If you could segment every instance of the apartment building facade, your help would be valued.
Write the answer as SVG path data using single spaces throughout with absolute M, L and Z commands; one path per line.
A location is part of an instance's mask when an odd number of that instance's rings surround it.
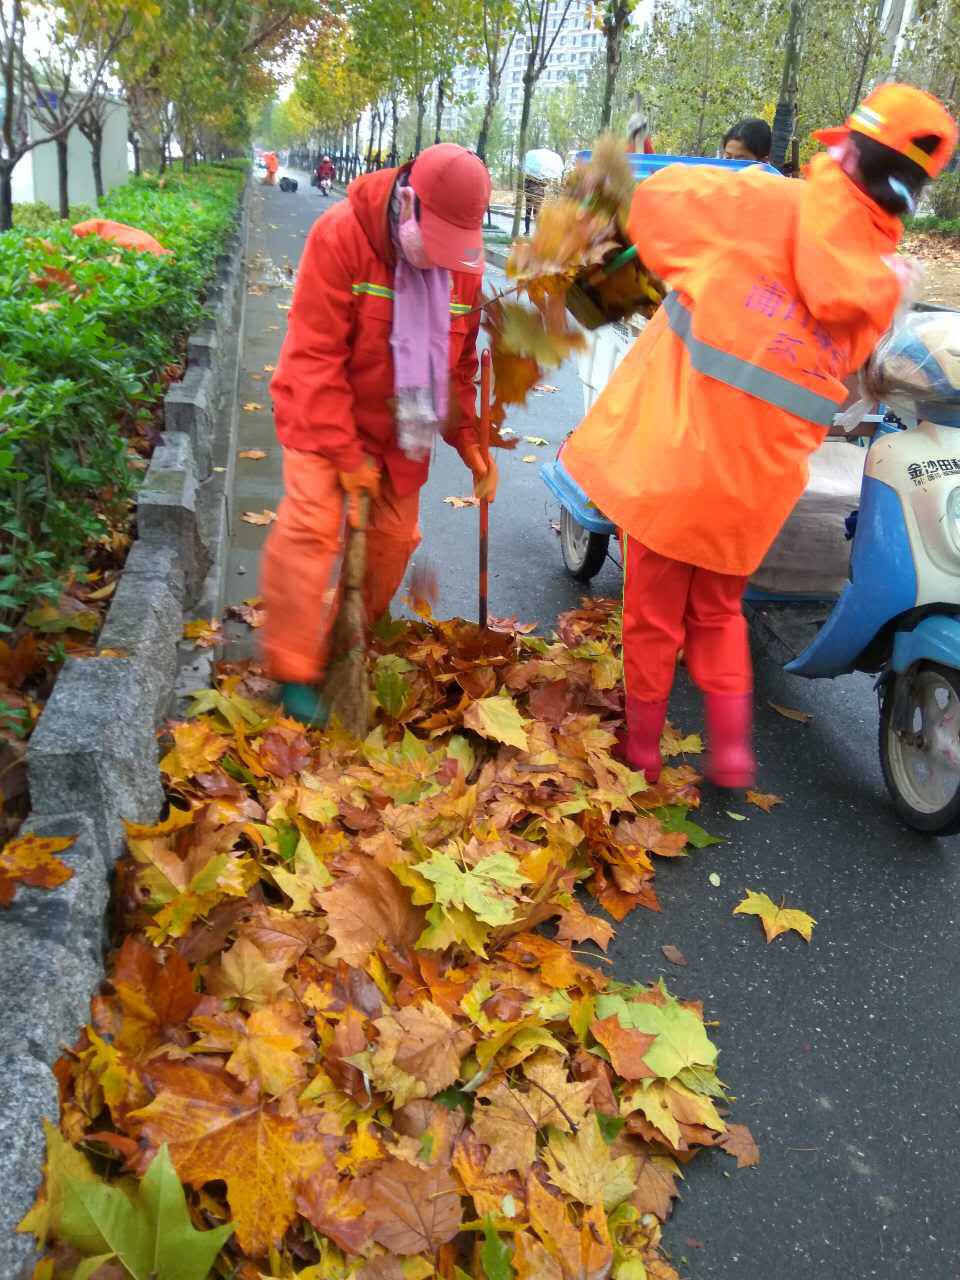
M 547 21 L 548 41 L 556 37 L 543 73 L 538 82 L 538 91 L 548 91 L 565 83 L 571 75 L 584 75 L 595 56 L 602 50 L 604 38 L 595 18 L 595 5 L 588 0 L 574 0 L 564 18 L 564 0 L 555 0 L 549 5 Z M 476 102 L 484 102 L 487 90 L 487 75 L 485 67 L 460 67 L 455 71 L 453 81 L 453 101 L 444 112 L 443 125 L 446 130 L 456 130 L 466 109 Z M 519 122 L 523 93 L 522 79 L 531 42 L 520 33 L 515 39 L 501 79 L 500 107 L 513 125 Z

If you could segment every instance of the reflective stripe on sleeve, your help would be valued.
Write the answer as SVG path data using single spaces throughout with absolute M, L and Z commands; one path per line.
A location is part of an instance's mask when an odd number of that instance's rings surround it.
M 394 298 L 394 291 L 389 287 L 369 282 L 357 282 L 352 284 L 351 289 L 352 294 L 357 295 L 366 295 L 391 300 Z
M 692 335 L 692 315 L 674 290 L 664 298 L 663 304 L 670 328 L 687 349 L 692 367 L 699 373 L 705 375 L 803 419 L 824 426 L 832 425 L 838 406 L 836 402 L 742 358 L 723 351 Z

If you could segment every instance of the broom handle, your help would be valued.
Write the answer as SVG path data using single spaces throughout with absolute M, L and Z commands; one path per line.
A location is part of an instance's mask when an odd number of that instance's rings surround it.
M 347 538 L 342 577 L 343 590 L 362 590 L 364 584 L 366 555 L 366 535 L 369 506 L 369 494 L 362 490 L 358 495 L 360 524 L 358 528 L 348 527 Z
M 489 536 L 489 499 L 485 497 L 480 501 L 479 516 L 479 626 L 486 629 L 488 621 L 488 558 Z M 489 471 L 490 454 L 491 378 L 491 355 L 488 348 L 481 353 L 481 376 L 480 453 Z

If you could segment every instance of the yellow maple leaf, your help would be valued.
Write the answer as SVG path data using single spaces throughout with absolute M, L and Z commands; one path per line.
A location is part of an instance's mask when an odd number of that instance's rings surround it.
M 733 909 L 733 914 L 755 915 L 760 918 L 768 943 L 781 934 L 791 930 L 798 932 L 806 942 L 810 943 L 813 928 L 816 922 L 814 918 L 802 910 L 784 908 L 782 901 L 779 906 L 772 901 L 767 894 L 748 890 L 744 899 Z

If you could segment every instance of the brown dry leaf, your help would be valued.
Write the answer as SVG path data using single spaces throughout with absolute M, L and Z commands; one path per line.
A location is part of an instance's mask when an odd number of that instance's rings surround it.
M 463 1191 L 472 1198 L 478 1215 L 502 1215 L 505 1197 L 512 1197 L 519 1207 L 523 1200 L 523 1185 L 516 1173 L 507 1171 L 494 1172 L 488 1168 L 488 1148 L 469 1132 L 455 1146 L 452 1159 L 452 1168 L 461 1181 Z
M 392 1061 L 399 1069 L 421 1082 L 429 1095 L 437 1093 L 454 1083 L 459 1074 L 461 1060 L 473 1043 L 473 1037 L 467 1029 L 458 1025 L 437 1005 L 427 1002 L 418 1007 L 409 1007 L 377 1020 L 376 1026 L 380 1035 L 380 1045 L 391 1050 Z
M 238 457 L 242 459 L 251 460 L 262 460 L 267 456 L 265 451 L 261 449 L 247 449 L 239 452 Z
M 473 1126 L 477 1138 L 491 1147 L 487 1168 L 491 1174 L 515 1169 L 525 1175 L 536 1157 L 536 1140 L 538 1132 L 547 1124 L 567 1133 L 584 1119 L 592 1090 L 592 1082 L 568 1082 L 565 1062 L 556 1053 L 540 1052 L 523 1064 L 523 1071 L 528 1082 L 525 1092 L 499 1079 L 495 1084 L 482 1086 L 477 1094 L 487 1100 L 487 1106 L 475 1108 Z
M 289 1000 L 280 1000 L 257 1009 L 244 1021 L 241 1017 L 239 1026 L 213 1018 L 198 1018 L 193 1021 L 194 1026 L 205 1033 L 195 1047 L 196 1052 L 232 1052 L 225 1068 L 245 1084 L 256 1082 L 266 1095 L 278 1096 L 303 1083 L 306 1072 L 305 1056 L 309 1053 L 307 1033 L 298 1005 Z M 236 1015 L 226 1015 L 228 1020 Z
M 263 409 L 263 405 L 256 402 L 247 402 L 242 405 L 245 412 L 257 412 Z
M 198 1187 L 215 1180 L 226 1182 L 229 1211 L 236 1224 L 236 1241 L 250 1257 L 264 1257 L 270 1248 L 279 1246 L 296 1213 L 295 1187 L 326 1164 L 325 1146 L 304 1120 L 282 1116 L 274 1103 L 264 1103 L 252 1089 L 239 1093 L 223 1073 L 200 1070 L 190 1065 L 157 1060 L 149 1067 L 148 1080 L 158 1093 L 152 1102 L 132 1117 L 152 1151 L 166 1142 L 180 1181 Z
M 320 1234 L 329 1238 L 340 1248 L 351 1254 L 359 1254 L 372 1240 L 372 1226 L 365 1201 L 357 1195 L 351 1181 L 341 1182 L 335 1169 L 328 1165 L 304 1180 L 296 1199 L 296 1210 L 313 1225 Z
M 18 639 L 13 647 L 0 639 L 0 683 L 19 689 L 26 678 L 42 668 L 44 660 L 37 644 L 36 636 L 33 631 L 28 631 Z
M 265 625 L 266 617 L 266 610 L 262 607 L 263 603 L 261 598 L 257 597 L 245 601 L 238 605 L 229 606 L 226 612 L 228 616 L 244 623 L 253 629 L 259 629 Z
M 589 940 L 594 942 L 605 952 L 616 931 L 611 924 L 599 917 L 590 915 L 574 900 L 571 907 L 560 912 L 556 936 L 558 942 L 578 942 Z
M 781 716 L 785 718 L 799 723 L 806 724 L 812 721 L 813 717 L 811 713 L 783 706 L 772 701 L 768 700 L 768 705 Z
M 271 372 L 275 371 L 276 367 L 273 363 L 268 363 L 263 366 L 264 371 Z
M 373 1238 L 392 1252 L 403 1256 L 427 1252 L 433 1254 L 457 1234 L 462 1223 L 462 1209 L 458 1188 L 449 1171 L 439 1166 L 422 1169 L 398 1159 L 391 1159 L 373 1173 L 368 1184 L 367 1211 L 374 1224 Z
M 242 514 L 241 519 L 246 523 L 257 526 L 265 526 L 271 524 L 277 517 L 277 512 L 270 509 L 266 509 L 261 512 L 255 512 L 249 511 Z
M 205 977 L 205 985 L 207 992 L 223 999 L 240 999 L 255 1005 L 264 1005 L 275 999 L 285 988 L 286 957 L 269 961 L 249 937 L 240 937 L 233 946 L 208 968 Z
M 359 866 L 355 874 L 340 879 L 317 899 L 327 916 L 328 931 L 337 944 L 334 955 L 353 965 L 362 966 L 381 943 L 397 946 L 412 946 L 422 931 L 425 919 L 423 910 L 412 905 L 409 894 L 388 870 L 366 859 Z
M 53 889 L 69 880 L 74 874 L 73 870 L 54 855 L 69 848 L 74 842 L 76 837 L 43 837 L 30 834 L 11 840 L 0 849 L 0 906 L 9 906 L 13 900 L 19 883 L 38 888 Z
M 527 1195 L 530 1223 L 547 1251 L 560 1265 L 563 1280 L 607 1280 L 611 1270 L 613 1253 L 603 1205 L 594 1205 L 584 1212 L 579 1229 L 571 1222 L 566 1203 L 546 1190 L 532 1172 L 527 1179 Z
M 718 1144 L 729 1154 L 736 1157 L 737 1169 L 752 1167 L 760 1163 L 760 1154 L 758 1146 L 750 1130 L 746 1125 L 738 1124 L 730 1124 Z
M 660 949 L 667 960 L 676 965 L 683 966 L 687 965 L 687 960 L 679 948 L 672 944 L 665 944 Z
M 527 455 L 522 458 L 522 462 L 526 464 L 536 463 L 538 459 L 537 455 Z
M 746 794 L 746 799 L 748 803 L 752 804 L 768 813 L 776 806 L 782 804 L 782 798 L 777 795 L 760 793 L 749 789 Z
M 672 1212 L 672 1203 L 678 1194 L 676 1179 L 682 1176 L 679 1166 L 673 1158 L 658 1152 L 651 1148 L 647 1148 L 636 1155 L 636 1171 L 637 1185 L 630 1201 L 640 1214 L 652 1213 L 665 1222 Z
M 469 507 L 475 507 L 479 505 L 479 500 L 471 495 L 461 497 L 457 496 L 448 496 L 443 499 L 444 503 L 451 506 L 456 509 L 461 509 Z
M 625 1080 L 634 1081 L 646 1078 L 655 1078 L 656 1074 L 644 1061 L 644 1057 L 656 1039 L 654 1035 L 622 1027 L 615 1014 L 601 1020 L 594 1020 L 589 1028 L 594 1037 L 608 1052 L 615 1071 Z

